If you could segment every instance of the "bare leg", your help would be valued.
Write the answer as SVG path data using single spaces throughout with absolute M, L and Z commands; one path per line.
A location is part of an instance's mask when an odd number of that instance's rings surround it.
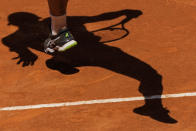
M 52 33 L 53 35 L 57 35 L 60 29 L 65 28 L 67 27 L 66 18 L 66 11 L 68 0 L 48 0 L 48 2 L 51 18 L 51 27 Z
M 66 11 L 68 0 L 48 0 L 49 10 L 50 8 L 50 13 L 54 16 L 61 16 L 65 14 L 66 12 Z

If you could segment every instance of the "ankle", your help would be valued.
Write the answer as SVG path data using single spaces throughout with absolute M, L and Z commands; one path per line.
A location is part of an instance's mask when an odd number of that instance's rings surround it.
M 52 35 L 57 35 L 58 34 L 60 30 L 68 28 L 67 27 L 66 18 L 66 14 L 65 14 L 61 16 L 55 16 L 51 15 L 51 31 Z

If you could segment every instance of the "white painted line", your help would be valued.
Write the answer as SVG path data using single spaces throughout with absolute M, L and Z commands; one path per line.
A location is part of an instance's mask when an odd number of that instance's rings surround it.
M 174 98 L 181 97 L 196 96 L 196 92 L 191 92 L 193 93 L 186 93 L 172 94 L 158 95 L 150 96 L 143 98 L 145 97 L 135 97 L 121 98 L 105 99 L 96 100 L 82 101 L 70 102 L 58 103 L 44 104 L 32 105 L 20 106 L 16 106 L 6 107 L 0 108 L 0 111 L 8 111 L 19 110 L 36 109 L 43 108 L 60 107 L 71 106 L 82 105 L 93 104 L 110 103 L 124 102 L 133 101 L 137 101 L 147 99 L 151 99 L 168 98 Z

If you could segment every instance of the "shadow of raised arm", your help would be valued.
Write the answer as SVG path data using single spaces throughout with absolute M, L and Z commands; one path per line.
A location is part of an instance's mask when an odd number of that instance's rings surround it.
M 122 16 L 126 16 L 126 18 L 122 21 L 119 23 L 118 24 L 124 24 L 132 19 L 137 17 L 143 14 L 142 13 L 140 10 L 133 10 L 125 9 L 125 10 L 110 12 L 105 13 L 95 16 L 89 16 L 91 17 L 85 16 L 87 17 L 83 16 L 82 17 L 81 21 L 83 21 L 83 23 L 89 23 L 103 21 L 107 20 L 111 20 Z M 116 24 L 114 25 L 113 26 L 117 25 Z
M 87 31 L 85 27 L 84 28 L 84 24 L 89 23 L 94 23 L 102 21 L 112 20 L 118 18 L 122 16 L 125 16 L 125 18 L 119 22 L 115 24 L 111 25 L 107 27 L 101 28 L 87 33 L 96 33 L 100 31 L 108 31 L 106 30 L 112 31 L 116 30 L 117 31 L 121 30 L 123 35 L 120 36 L 120 37 L 110 40 L 100 42 L 102 43 L 106 43 L 114 41 L 119 40 L 129 35 L 129 30 L 125 28 L 125 24 L 131 20 L 131 19 L 139 17 L 143 13 L 139 10 L 134 10 L 126 9 L 124 10 L 117 11 L 111 12 L 109 12 L 94 16 L 69 16 L 67 20 L 68 20 L 68 26 L 74 29 L 73 30 L 73 31 L 76 30 L 76 32 L 80 31 L 85 32 Z M 86 35 L 86 36 L 90 37 L 87 35 Z M 77 33 L 75 34 L 77 35 Z

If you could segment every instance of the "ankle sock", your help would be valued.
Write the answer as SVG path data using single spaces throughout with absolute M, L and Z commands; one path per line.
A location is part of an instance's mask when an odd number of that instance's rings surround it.
M 67 24 L 66 19 L 66 14 L 59 16 L 54 16 L 50 14 L 51 18 L 51 27 L 52 35 L 57 35 L 59 31 L 63 28 L 66 28 Z

